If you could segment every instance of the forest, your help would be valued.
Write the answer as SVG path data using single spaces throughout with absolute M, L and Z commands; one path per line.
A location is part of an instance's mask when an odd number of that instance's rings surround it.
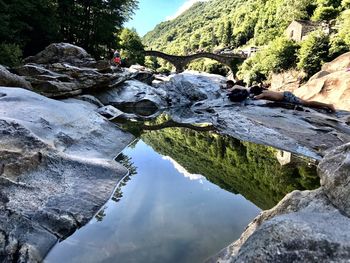
M 323 63 L 331 60 L 350 49 L 350 0 L 216 0 L 212 0 L 207 2 L 200 2 L 175 19 L 161 23 L 155 29 L 144 36 L 143 41 L 146 47 L 172 54 L 188 54 L 200 51 L 214 51 L 227 48 L 234 50 L 240 50 L 250 47 L 259 47 L 259 53 L 246 60 L 238 72 L 238 76 L 247 82 L 260 81 L 267 79 L 272 72 L 278 73 L 291 68 L 295 68 L 305 72 L 307 78 L 319 70 Z M 321 30 L 312 32 L 308 38 L 301 42 L 295 42 L 287 38 L 285 31 L 289 24 L 296 19 L 328 24 L 331 33 L 326 34 Z M 215 73 L 222 73 L 223 69 L 221 65 L 209 60 L 203 60 L 192 63 L 191 68 L 197 70 Z M 169 69 L 170 65 L 160 60 L 148 59 L 147 64 L 152 67 L 163 67 L 163 70 Z
M 68 42 L 82 47 L 95 57 L 102 57 L 107 55 L 110 50 L 117 47 L 119 34 L 122 29 L 123 23 L 129 19 L 137 7 L 138 1 L 134 0 L 66 0 L 0 0 L 0 64 L 11 66 L 18 64 L 22 58 L 36 53 L 42 50 L 51 43 L 58 42 Z

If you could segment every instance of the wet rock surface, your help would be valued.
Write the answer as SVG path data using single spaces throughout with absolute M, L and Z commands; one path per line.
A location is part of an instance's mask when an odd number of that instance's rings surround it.
M 122 131 L 89 108 L 82 104 L 55 101 L 22 89 L 0 87 L 0 93 L 4 96 L 0 97 L 0 150 L 1 154 L 0 175 L 0 262 L 40 262 L 57 240 L 71 234 L 79 227 L 87 223 L 109 198 L 117 182 L 127 173 L 126 169 L 112 159 L 132 141 L 133 137 L 129 134 Z

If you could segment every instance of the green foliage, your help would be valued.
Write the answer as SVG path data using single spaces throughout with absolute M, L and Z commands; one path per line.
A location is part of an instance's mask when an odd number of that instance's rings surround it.
M 350 50 L 349 45 L 346 44 L 345 40 L 337 35 L 333 36 L 332 36 L 330 40 L 329 57 L 330 59 L 334 59 L 340 55 L 349 51 Z
M 126 28 L 124 28 L 118 37 L 119 39 L 118 47 L 120 48 L 122 58 L 125 58 L 127 63 L 129 66 L 133 64 L 139 64 L 144 65 L 145 61 L 144 51 L 144 47 L 140 38 L 137 33 L 135 29 L 131 30 Z
M 315 31 L 308 36 L 307 39 L 302 42 L 299 54 L 299 58 L 298 69 L 302 70 L 309 76 L 314 74 L 321 69 L 322 64 L 326 61 L 328 57 L 329 43 L 329 38 L 323 32 L 319 31 Z
M 230 21 L 228 21 L 226 26 L 224 38 L 224 45 L 226 46 L 230 46 L 232 42 L 232 22 Z
M 341 4 L 342 0 L 318 0 L 316 1 L 318 6 L 322 6 L 324 7 L 331 6 L 335 8 L 339 7 Z
M 226 66 L 215 61 L 208 59 L 201 59 L 190 63 L 190 65 L 188 67 L 189 69 L 199 71 L 204 71 L 209 73 L 223 75 L 227 75 L 229 72 L 229 68 Z
M 345 11 L 341 13 L 341 15 L 338 20 L 339 24 L 339 30 L 337 36 L 345 42 L 348 47 L 350 47 L 350 10 L 345 10 Z
M 334 8 L 333 6 L 321 6 L 316 9 L 312 18 L 313 21 L 328 21 L 337 17 L 339 13 L 339 10 Z
M 158 152 L 174 159 L 191 173 L 204 175 L 210 181 L 216 184 L 222 188 L 234 193 L 239 193 L 263 209 L 268 209 L 272 207 L 288 193 L 296 189 L 313 189 L 319 187 L 319 178 L 317 177 L 315 167 L 310 167 L 304 162 L 296 160 L 289 165 L 281 166 L 276 159 L 276 150 L 270 147 L 244 142 L 225 136 L 221 136 L 214 133 L 203 133 L 181 128 L 172 128 L 149 132 L 143 134 L 142 139 Z
M 100 0 L 90 1 L 78 0 L 74 1 L 68 0 L 0 0 L 0 43 L 15 44 L 23 48 L 23 52 L 25 56 L 34 54 L 53 42 L 69 42 L 81 46 L 94 55 L 99 56 L 115 45 L 115 39 L 114 34 L 130 16 L 137 3 L 137 0 Z
M 173 20 L 164 22 L 158 25 L 155 29 L 144 36 L 143 41 L 146 47 L 172 54 L 190 54 L 198 50 L 211 51 L 227 46 L 240 47 L 247 44 L 252 45 L 266 45 L 274 39 L 283 35 L 284 31 L 291 21 L 298 19 L 309 19 L 317 6 L 315 0 L 213 0 L 211 1 L 198 3 L 180 16 Z M 200 71 L 207 70 L 204 64 Z
M 350 0 L 342 0 L 341 5 L 343 9 L 350 9 Z
M 250 84 L 255 81 L 260 82 L 268 78 L 268 77 L 271 72 L 278 73 L 284 70 L 287 70 L 296 66 L 296 62 L 297 54 L 298 47 L 294 41 L 286 39 L 285 37 L 280 37 L 271 42 L 266 48 L 259 52 L 255 55 L 246 60 L 241 67 L 238 73 L 239 77 L 245 80 L 246 83 Z
M 0 44 L 0 64 L 12 67 L 15 66 L 19 65 L 21 63 L 22 53 L 22 52 L 19 46 L 15 44 L 7 44 L 4 43 Z

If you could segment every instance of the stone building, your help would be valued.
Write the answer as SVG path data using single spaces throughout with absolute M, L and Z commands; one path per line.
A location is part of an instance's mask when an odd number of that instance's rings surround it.
M 288 27 L 285 32 L 288 38 L 292 39 L 297 42 L 304 40 L 309 33 L 318 29 L 322 29 L 323 30 L 328 34 L 330 32 L 327 32 L 327 27 L 324 23 L 320 23 L 311 21 L 303 20 L 295 20 L 291 22 L 291 23 Z

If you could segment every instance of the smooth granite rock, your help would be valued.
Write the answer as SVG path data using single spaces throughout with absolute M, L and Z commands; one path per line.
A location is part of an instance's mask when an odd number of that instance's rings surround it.
M 343 213 L 350 217 L 350 143 L 348 143 L 329 152 L 320 163 L 319 168 L 319 173 L 321 180 L 321 184 L 327 196 L 338 209 Z
M 125 82 L 117 87 L 100 92 L 93 93 L 103 104 L 108 105 L 112 105 L 116 107 L 123 108 L 152 108 L 156 110 L 167 106 L 166 102 L 162 98 L 166 96 L 166 92 L 148 85 L 136 80 L 130 80 Z
M 20 87 L 28 89 L 32 89 L 31 84 L 22 77 L 12 73 L 5 68 L 4 66 L 0 65 L 0 86 L 15 87 Z
M 113 160 L 116 155 L 133 140 L 133 136 L 121 130 L 98 114 L 88 106 L 80 103 L 63 102 L 52 100 L 23 89 L 0 87 L 0 110 L 0 252 L 0 262 L 40 262 L 59 237 L 63 238 L 72 233 L 79 227 L 87 223 L 108 199 L 118 181 L 127 173 L 126 169 Z

